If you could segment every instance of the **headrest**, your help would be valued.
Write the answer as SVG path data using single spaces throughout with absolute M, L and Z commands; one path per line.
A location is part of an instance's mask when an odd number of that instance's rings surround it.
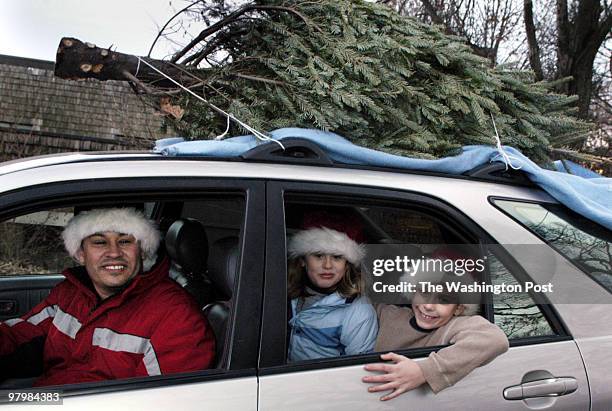
M 222 299 L 227 300 L 231 299 L 233 292 L 238 266 L 238 237 L 231 236 L 220 239 L 214 242 L 211 248 L 211 257 L 209 263 L 209 267 L 208 276 L 218 292 L 221 294 Z
M 206 272 L 208 257 L 208 241 L 205 229 L 201 223 L 194 219 L 186 218 L 177 220 L 170 226 L 166 234 L 165 241 L 167 253 L 173 262 L 179 266 L 184 274 L 202 274 Z

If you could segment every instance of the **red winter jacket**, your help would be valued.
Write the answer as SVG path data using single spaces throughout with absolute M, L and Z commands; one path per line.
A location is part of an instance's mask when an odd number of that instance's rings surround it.
M 137 276 L 124 291 L 101 302 L 89 284 L 90 280 L 83 268 L 64 270 L 66 279 L 51 290 L 50 295 L 23 317 L 0 322 L 0 368 L 9 364 L 16 369 L 0 371 L 3 376 L 20 376 L 20 366 L 27 368 L 27 362 L 7 360 L 13 355 L 21 356 L 32 351 L 24 348 L 36 341 L 44 342 L 42 374 L 35 385 L 42 386 L 165 374 L 201 370 L 211 367 L 214 355 L 214 338 L 211 328 L 188 293 L 168 277 L 169 262 L 165 260 L 151 271 Z

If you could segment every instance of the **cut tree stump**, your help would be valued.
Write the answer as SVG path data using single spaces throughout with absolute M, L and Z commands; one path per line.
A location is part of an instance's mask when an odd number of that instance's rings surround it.
M 140 62 L 137 56 L 116 52 L 109 49 L 96 47 L 93 43 L 83 42 L 74 38 L 65 37 L 61 40 L 57 50 L 54 74 L 61 79 L 80 80 L 91 78 L 103 81 L 111 80 L 136 82 L 145 91 L 149 91 L 146 85 L 150 84 L 158 88 L 176 88 L 176 86 L 144 63 Z M 149 63 L 161 71 L 182 84 L 187 86 L 196 83 L 195 79 L 187 73 L 186 69 L 182 68 L 175 64 L 163 61 L 142 57 L 140 58 Z

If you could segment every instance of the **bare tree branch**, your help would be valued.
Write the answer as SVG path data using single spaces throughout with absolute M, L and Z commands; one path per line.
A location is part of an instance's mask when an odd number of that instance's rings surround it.
M 128 71 L 124 70 L 122 74 L 126 79 L 135 84 L 139 87 L 146 93 L 148 94 L 152 94 L 153 90 L 149 88 L 149 87 Z M 137 89 L 133 90 L 138 94 Z
M 257 10 L 280 11 L 291 13 L 299 17 L 308 26 L 312 26 L 320 31 L 320 28 L 310 23 L 306 17 L 293 8 L 281 6 L 273 6 L 249 4 L 229 14 L 228 16 L 208 27 L 201 32 L 186 46 L 172 57 L 171 62 L 175 63 L 184 56 L 198 44 L 212 34 L 218 31 L 244 14 L 248 12 Z
M 147 57 L 150 57 L 154 47 L 159 38 L 162 36 L 165 30 L 170 23 L 172 21 L 177 17 L 190 8 L 196 4 L 200 2 L 200 0 L 196 0 L 185 7 L 178 12 L 169 19 L 159 31 L 156 37 L 152 43 L 148 52 Z
M 247 33 L 248 31 L 246 28 L 241 30 L 233 31 L 226 31 L 218 34 L 201 50 L 184 59 L 181 64 L 185 65 L 189 65 L 197 67 L 201 61 L 218 47 L 222 42 L 227 40 L 230 36 L 236 36 Z
M 433 23 L 441 25 L 445 25 L 443 20 L 438 14 L 435 7 L 433 5 L 429 0 L 421 0 L 425 10 L 431 19 Z
M 600 24 L 600 26 L 598 32 L 598 38 L 600 42 L 603 42 L 610 34 L 612 30 L 612 11 L 608 7 L 604 19 Z
M 232 75 L 236 77 L 245 79 L 253 81 L 261 82 L 278 85 L 286 86 L 287 84 L 281 81 L 260 77 L 249 75 L 242 74 L 238 73 L 234 73 L 230 75 Z

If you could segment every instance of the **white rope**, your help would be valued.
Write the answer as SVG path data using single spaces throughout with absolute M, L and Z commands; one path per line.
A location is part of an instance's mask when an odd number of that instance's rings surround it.
M 284 150 L 286 149 L 281 142 L 266 135 L 257 130 L 240 120 L 230 113 L 228 113 L 223 110 L 192 91 L 167 75 L 146 61 L 137 56 L 139 62 L 142 62 L 158 73 L 176 85 L 183 90 L 200 100 L 219 113 L 224 115 L 228 120 L 232 120 L 254 135 L 258 139 L 266 142 L 271 141 L 276 143 Z M 225 132 L 222 136 L 226 134 Z
M 520 163 L 520 159 L 511 155 L 509 155 L 504 151 L 494 118 L 492 113 L 490 113 L 495 133 L 496 143 L 499 154 L 502 158 L 505 165 L 505 170 L 507 171 L 509 166 L 514 170 L 520 170 L 523 166 L 519 164 L 518 166 L 513 165 L 511 160 L 513 159 L 519 161 Z
M 230 119 L 231 113 L 229 113 L 229 115 L 227 117 L 227 125 L 225 130 L 222 134 L 217 136 L 214 140 L 222 140 L 228 133 L 230 129 Z

